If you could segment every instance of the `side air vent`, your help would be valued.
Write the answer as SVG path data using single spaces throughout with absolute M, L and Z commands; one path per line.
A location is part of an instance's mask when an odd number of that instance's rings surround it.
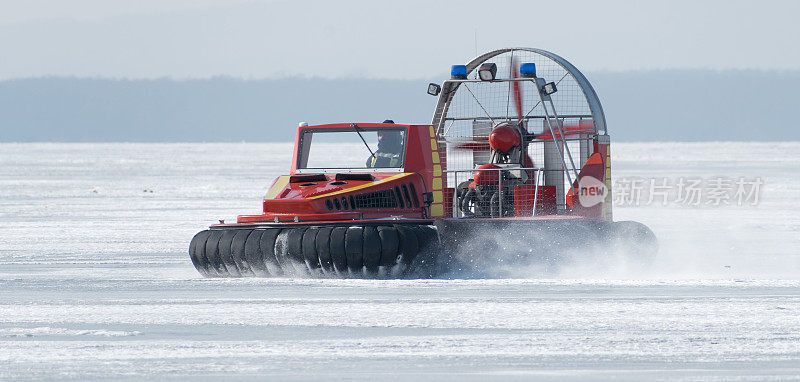
M 405 204 L 399 187 L 395 185 L 394 189 L 394 193 L 396 196 L 397 202 L 399 205 L 401 209 L 404 209 L 405 208 Z
M 405 184 L 402 184 L 401 186 L 405 202 L 408 207 L 411 208 L 412 204 L 408 188 Z
M 306 175 L 294 175 L 290 176 L 290 183 L 297 183 L 318 182 L 325 182 L 328 180 L 326 176 L 322 174 L 310 174 Z
M 413 203 L 414 207 L 415 208 L 419 208 L 419 199 L 415 185 L 413 183 L 409 183 L 409 186 Z

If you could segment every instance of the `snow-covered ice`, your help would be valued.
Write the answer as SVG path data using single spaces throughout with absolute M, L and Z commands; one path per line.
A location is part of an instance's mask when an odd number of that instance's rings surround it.
M 291 144 L 0 144 L 0 379 L 171 379 L 236 377 L 242 379 L 335 380 L 373 379 L 404 380 L 521 380 L 559 378 L 586 380 L 800 379 L 800 171 L 800 143 L 615 143 L 613 154 L 614 177 L 670 178 L 759 177 L 764 181 L 758 206 L 683 206 L 675 204 L 615 208 L 615 220 L 639 220 L 654 229 L 663 247 L 653 267 L 644 271 L 616 259 L 575 264 L 546 279 L 523 268 L 513 278 L 408 280 L 202 279 L 193 268 L 186 252 L 192 235 L 218 219 L 233 220 L 237 214 L 258 212 L 266 187 L 289 166 Z

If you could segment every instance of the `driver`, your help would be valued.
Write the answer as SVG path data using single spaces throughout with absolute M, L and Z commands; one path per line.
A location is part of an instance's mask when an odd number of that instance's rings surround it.
M 378 149 L 374 154 L 367 159 L 366 166 L 369 168 L 388 168 L 397 167 L 401 165 L 402 142 L 402 132 L 394 130 L 387 131 L 377 131 L 378 145 Z M 393 123 L 391 122 L 383 122 L 386 123 Z

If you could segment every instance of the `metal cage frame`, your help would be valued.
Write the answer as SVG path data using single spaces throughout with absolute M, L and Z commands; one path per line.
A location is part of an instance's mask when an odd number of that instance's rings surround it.
M 582 91 L 589 107 L 594 126 L 595 133 L 599 135 L 608 135 L 606 125 L 604 112 L 600 101 L 594 89 L 584 75 L 573 65 L 565 59 L 551 52 L 535 48 L 518 47 L 514 48 L 505 48 L 496 50 L 480 55 L 473 59 L 466 65 L 467 75 L 470 75 L 478 67 L 492 58 L 505 53 L 512 53 L 516 51 L 529 52 L 538 54 L 548 58 L 563 68 L 574 80 L 578 84 Z M 431 124 L 436 128 L 437 133 L 441 133 L 444 120 L 446 116 L 452 100 L 461 82 L 449 80 L 444 82 L 441 90 Z

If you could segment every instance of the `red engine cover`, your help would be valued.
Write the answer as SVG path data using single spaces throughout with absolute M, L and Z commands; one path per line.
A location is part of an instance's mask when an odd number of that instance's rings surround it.
M 502 125 L 495 128 L 490 134 L 489 141 L 491 148 L 504 154 L 508 154 L 513 148 L 521 143 L 521 138 L 518 132 L 513 128 L 507 125 Z
M 475 185 L 487 186 L 485 185 L 492 185 L 497 186 L 499 181 L 499 171 L 476 171 L 474 178 Z M 499 169 L 500 167 L 496 165 L 492 164 L 485 164 L 478 167 L 478 169 Z

